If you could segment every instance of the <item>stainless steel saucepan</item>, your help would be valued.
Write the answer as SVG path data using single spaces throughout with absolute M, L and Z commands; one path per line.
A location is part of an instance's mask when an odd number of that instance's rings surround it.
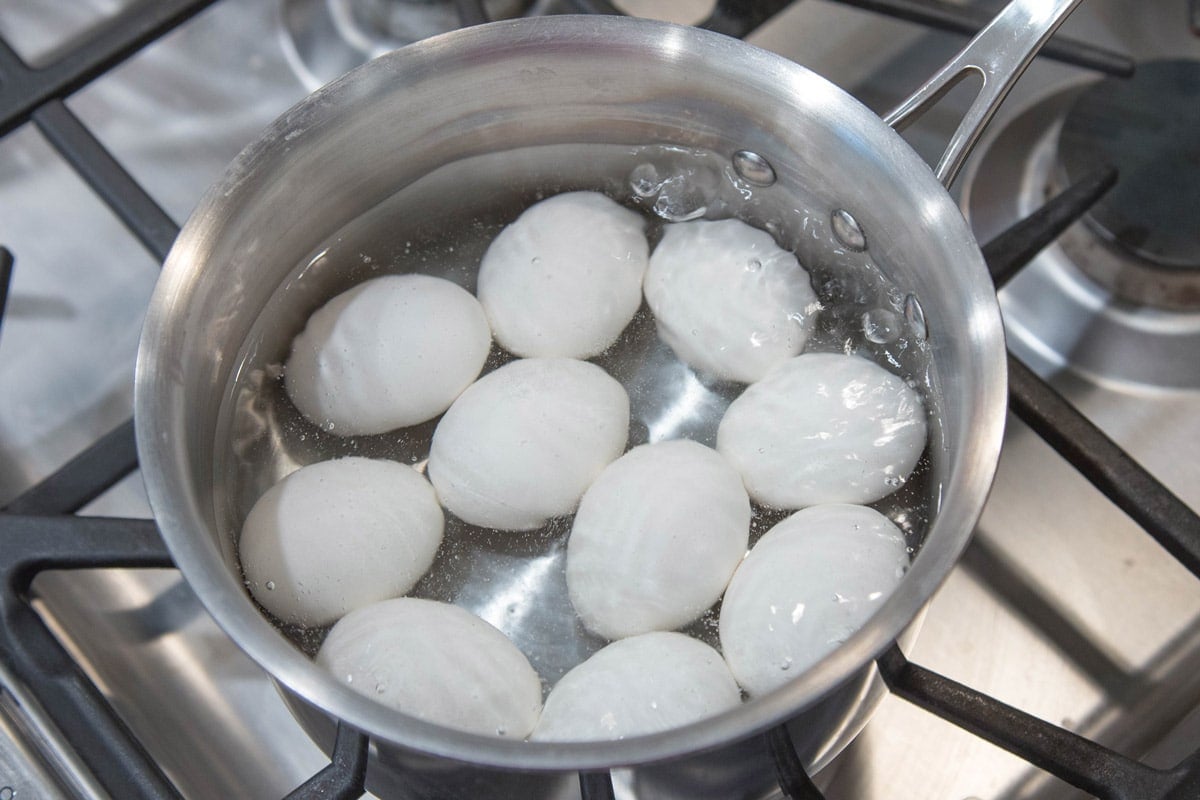
M 810 767 L 820 767 L 859 731 L 881 691 L 871 660 L 907 631 L 964 550 L 990 486 L 998 458 L 1006 405 L 1005 353 L 999 311 L 978 245 L 945 188 L 1013 81 L 1078 0 L 1015 0 L 949 64 L 884 120 L 818 75 L 771 53 L 711 32 L 654 22 L 610 17 L 551 17 L 495 23 L 430 39 L 376 59 L 312 95 L 288 112 L 242 153 L 194 211 L 171 251 L 151 303 L 138 356 L 135 405 L 140 463 L 158 525 L 184 577 L 225 631 L 272 676 L 315 738 L 327 742 L 336 718 L 372 736 L 371 782 L 380 793 L 424 797 L 568 797 L 577 790 L 576 770 L 619 768 L 618 781 L 634 785 L 640 797 L 732 798 L 769 796 L 773 779 L 759 733 L 788 719 L 798 752 Z M 810 264 L 833 264 L 856 292 L 889 291 L 907 333 L 928 358 L 926 387 L 932 418 L 927 487 L 933 510 L 911 569 L 880 611 L 829 656 L 786 686 L 720 716 L 662 734 L 594 744 L 525 743 L 466 734 L 390 711 L 335 681 L 265 619 L 242 586 L 228 495 L 278 476 L 229 478 L 215 466 L 227 460 L 230 443 L 221 416 L 245 367 L 244 345 L 257 329 L 268 358 L 281 358 L 312 304 L 294 311 L 292 327 L 262 334 L 256 323 L 298 270 L 338 236 L 409 190 L 423 194 L 406 222 L 424 230 L 437 226 L 440 213 L 532 198 L 547 187 L 621 190 L 625 174 L 649 153 L 704 153 L 728 166 L 743 152 L 745 215 Z M 971 72 L 982 76 L 982 89 L 934 171 L 895 132 Z

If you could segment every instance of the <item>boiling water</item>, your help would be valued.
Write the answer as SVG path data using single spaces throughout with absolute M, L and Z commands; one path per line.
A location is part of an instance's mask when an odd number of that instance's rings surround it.
M 285 393 L 281 372 L 292 340 L 314 310 L 338 293 L 362 281 L 385 274 L 415 272 L 446 278 L 474 292 L 477 263 L 496 234 L 531 204 L 553 194 L 580 189 L 598 190 L 645 215 L 652 247 L 669 221 L 736 216 L 770 233 L 807 268 L 823 308 L 807 350 L 858 353 L 905 377 L 928 398 L 935 397 L 927 347 L 914 332 L 904 309 L 914 301 L 887 279 L 867 254 L 840 245 L 831 230 L 830 210 L 795 187 L 753 185 L 741 177 L 728 158 L 710 152 L 668 147 L 589 146 L 585 162 L 566 146 L 552 146 L 475 158 L 446 166 L 403 190 L 323 243 L 276 291 L 243 346 L 219 420 L 215 475 L 217 519 L 223 534 L 235 542 L 243 520 L 259 496 L 282 477 L 304 464 L 352 455 L 396 460 L 424 470 L 437 420 L 385 434 L 344 438 L 332 435 L 298 414 Z M 410 594 L 463 606 L 504 631 L 526 655 L 548 685 L 606 643 L 583 629 L 567 597 L 564 556 L 572 519 L 562 517 L 535 531 L 507 532 L 473 527 L 447 514 L 445 537 L 434 565 Z M 613 347 L 592 360 L 623 384 L 631 400 L 629 445 L 686 437 L 714 447 L 719 419 L 745 385 L 709 380 L 682 363 L 656 336 L 653 317 L 644 305 Z M 897 523 L 915 552 L 923 537 L 936 493 L 928 450 L 904 486 L 874 506 Z M 305 653 L 315 654 L 327 630 L 279 626 Z M 719 604 L 684 631 L 716 647 Z M 790 513 L 754 507 L 750 543 Z M 484 373 L 514 359 L 493 345 Z M 936 408 L 931 408 L 931 440 L 936 437 Z

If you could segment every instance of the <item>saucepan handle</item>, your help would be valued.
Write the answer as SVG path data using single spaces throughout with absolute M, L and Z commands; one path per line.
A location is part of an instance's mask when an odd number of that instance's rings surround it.
M 950 140 L 935 169 L 936 176 L 947 188 L 952 183 L 963 163 L 1010 89 L 1046 41 L 1081 0 L 1013 0 L 950 61 L 896 108 L 884 117 L 884 121 L 897 130 L 902 130 L 936 102 L 962 79 L 973 73 L 982 78 L 982 86 Z

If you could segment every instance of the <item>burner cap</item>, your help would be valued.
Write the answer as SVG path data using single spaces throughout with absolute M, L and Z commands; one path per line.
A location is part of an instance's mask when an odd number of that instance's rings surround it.
M 1120 176 L 1117 186 L 1093 207 L 1087 220 L 1103 237 L 1120 248 L 1159 267 L 1172 270 L 1200 268 L 1200 60 L 1159 60 L 1139 64 L 1132 79 L 1107 78 L 1085 90 L 1067 115 L 1059 138 L 1059 161 L 1071 184 L 1104 163 L 1118 167 Z

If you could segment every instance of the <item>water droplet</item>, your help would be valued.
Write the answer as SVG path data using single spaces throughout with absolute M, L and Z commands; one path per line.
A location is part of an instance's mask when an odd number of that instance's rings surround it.
M 761 269 L 763 265 L 761 259 L 753 258 L 748 261 L 746 268 L 747 271 L 752 272 L 757 272 Z
M 895 313 L 883 308 L 878 308 L 865 312 L 862 316 L 862 325 L 865 337 L 870 341 L 877 344 L 885 344 L 896 340 L 900 335 L 900 328 L 899 319 Z
M 540 257 L 534 256 L 531 260 L 531 264 L 534 265 L 538 265 L 541 261 Z
M 664 182 L 655 166 L 647 162 L 634 167 L 629 176 L 629 185 L 634 194 L 642 198 L 650 198 L 657 194 Z
M 273 591 L 276 587 L 275 581 L 266 581 L 265 588 L 269 591 Z
M 850 250 L 857 252 L 864 251 L 867 247 L 865 236 L 856 219 L 845 209 L 836 209 L 831 216 L 831 223 L 834 234 L 838 241 Z
M 904 308 L 905 317 L 916 339 L 920 342 L 927 340 L 928 332 L 924 312 L 919 301 L 915 295 L 910 293 L 905 299 Z
M 496 730 L 496 736 L 505 736 L 507 732 L 506 728 L 503 726 L 498 726 Z
M 897 476 L 889 476 L 884 479 L 885 485 L 894 489 L 901 487 L 905 482 L 904 478 Z
M 769 162 L 760 154 L 747 150 L 741 150 L 734 153 L 732 157 L 733 166 L 738 175 L 749 183 L 762 187 L 770 186 L 775 183 L 777 179 L 775 171 Z
M 353 683 L 353 675 L 351 674 L 347 674 L 346 677 L 346 683 L 349 684 Z
M 789 656 L 780 663 L 779 668 L 783 671 L 788 671 L 792 665 L 793 661 Z
M 387 689 L 386 683 L 376 683 L 375 692 L 378 694 L 383 694 Z

